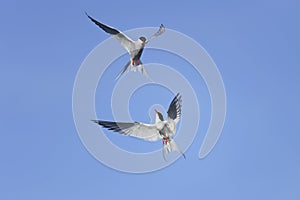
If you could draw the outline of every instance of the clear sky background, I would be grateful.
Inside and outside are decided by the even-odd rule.
[[[25,1],[1,1],[0,24],[0,89],[1,93],[0,104],[0,199],[26,199],[30,200],[47,199],[165,199],[252,199],[286,199],[295,200],[300,198],[300,147],[299,126],[300,96],[299,92],[300,78],[299,62],[300,42],[299,36],[300,2],[295,0],[259,1],[184,1],[178,3],[174,1],[125,1],[118,3],[111,1]],[[101,21],[123,30],[147,26],[157,26],[162,22],[166,27],[182,32],[199,42],[208,52],[216,63],[222,75],[227,93],[227,114],[225,126],[220,139],[210,155],[202,160],[198,160],[198,153],[209,119],[208,108],[203,107],[204,118],[197,137],[186,153],[187,159],[180,159],[168,168],[148,174],[130,174],[118,172],[103,165],[91,156],[80,141],[72,118],[72,90],[77,71],[81,63],[91,50],[108,36],[88,20],[84,13],[86,11]],[[133,107],[132,111],[136,120],[149,121],[142,109]],[[117,135],[112,135],[126,149],[126,142],[130,139]],[[97,113],[106,119],[110,119],[109,108],[105,107],[107,111]],[[151,54],[143,55],[143,62],[148,62],[154,59]],[[169,93],[161,102],[167,106],[172,97]],[[143,151],[142,147],[146,142],[137,140],[141,145],[136,149]],[[208,101],[208,94],[204,92],[204,102]],[[135,98],[142,99],[143,95],[136,93]],[[167,60],[171,66],[175,61]],[[121,69],[116,68],[114,74]]]

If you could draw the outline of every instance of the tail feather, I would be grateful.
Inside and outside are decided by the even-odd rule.
[[[126,72],[131,63],[131,61],[128,61],[128,62],[120,72],[115,79],[116,80],[117,80],[122,76],[124,72]]]
[[[176,151],[181,154],[184,158],[185,159],[186,159],[185,155],[175,142],[173,139],[170,139],[167,144],[164,144],[163,151],[163,156],[165,161],[166,159],[166,154],[167,154],[173,151]]]
[[[142,63],[138,66],[138,68],[139,72],[143,75],[147,77],[151,82],[154,82],[146,70]]]
[[[128,61],[127,63],[120,72],[115,79],[116,80],[117,80],[127,71],[129,67],[131,67],[130,70],[130,71],[134,71],[135,72],[138,68],[138,70],[141,74],[145,76],[152,82],[154,82],[151,77],[150,77],[148,73],[144,67],[142,63],[140,63],[140,64],[136,66],[131,64],[131,61]]]

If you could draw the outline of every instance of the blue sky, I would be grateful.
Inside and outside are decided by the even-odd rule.
[[[119,3],[94,1],[15,1],[2,2],[0,17],[1,26],[0,65],[1,110],[0,121],[1,138],[0,143],[0,177],[1,199],[81,199],[122,198],[159,199],[166,198],[181,199],[185,198],[218,199],[299,199],[300,176],[299,116],[299,48],[300,40],[299,17],[300,2],[291,0],[285,1],[198,1],[178,3],[155,1],[142,2],[136,1],[128,1]],[[220,139],[210,155],[202,160],[198,160],[198,152],[209,122],[209,109],[203,106],[203,122],[200,126],[198,136],[186,153],[187,159],[180,159],[171,166],[156,172],[137,175],[118,172],[103,165],[91,156],[80,141],[72,118],[72,90],[77,71],[84,59],[95,46],[109,37],[94,26],[85,16],[84,11],[88,11],[92,16],[122,30],[148,26],[158,26],[161,22],[167,27],[184,33],[199,42],[209,53],[217,65],[223,78],[227,95],[227,113],[226,122]],[[135,119],[149,120],[138,106],[133,112]],[[209,98],[200,80],[200,93],[203,89],[203,104],[209,105]],[[116,140],[126,147],[127,138],[112,135],[112,140]],[[148,62],[154,58],[149,50],[149,55],[143,54],[143,61]],[[104,113],[96,112],[109,120],[110,114],[107,106]],[[165,105],[169,103],[170,95],[164,95],[162,101]],[[171,65],[176,63],[172,60],[166,60]],[[136,94],[135,98],[140,99],[142,95]]]

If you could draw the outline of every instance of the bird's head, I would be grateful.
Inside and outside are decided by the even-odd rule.
[[[139,38],[140,41],[144,46],[146,42],[146,38],[142,36],[142,37]]]
[[[156,115],[156,122],[160,121],[164,121],[163,115],[161,113],[155,109]]]

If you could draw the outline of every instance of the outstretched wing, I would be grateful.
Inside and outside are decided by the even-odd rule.
[[[146,42],[147,43],[151,40],[157,37],[163,33],[165,32],[165,28],[163,24],[161,24],[158,31],[153,35],[150,37],[149,36],[149,40],[148,38]]]
[[[154,141],[158,140],[162,138],[159,133],[159,131],[154,124],[147,124],[136,122],[114,122],[98,120],[91,120],[94,122],[109,130],[120,133],[121,134],[130,136],[142,139],[149,141]]]
[[[128,36],[114,28],[111,27],[99,22],[90,16],[86,13],[86,14],[91,21],[93,22],[107,33],[108,33],[114,38],[121,43],[121,44],[129,53],[133,51],[135,48],[134,41],[128,37]]]
[[[180,120],[181,115],[182,99],[180,94],[178,93],[174,98],[170,104],[168,111],[167,110],[168,116],[169,118],[174,120],[175,124],[176,123]]]

